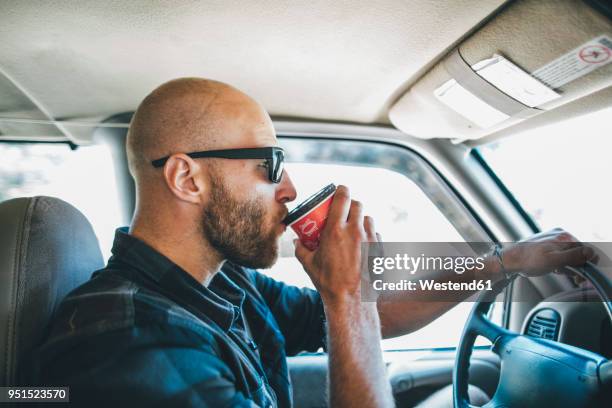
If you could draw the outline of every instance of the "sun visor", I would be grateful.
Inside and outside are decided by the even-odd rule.
[[[422,138],[448,138],[460,140],[479,139],[581,98],[585,98],[612,85],[612,21],[584,2],[569,0],[526,0],[513,3],[487,24],[450,52],[398,99],[389,112],[390,121],[403,132]]]

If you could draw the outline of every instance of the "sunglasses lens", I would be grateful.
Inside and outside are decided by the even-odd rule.
[[[273,172],[272,177],[273,175],[273,177],[272,181],[275,183],[279,183],[281,180],[283,172],[283,168],[284,156],[282,151],[276,151],[274,155]]]

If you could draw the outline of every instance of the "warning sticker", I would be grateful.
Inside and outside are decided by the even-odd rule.
[[[533,72],[531,75],[538,79],[552,88],[558,88],[611,62],[612,62],[612,41],[608,35],[602,35],[580,46]]]

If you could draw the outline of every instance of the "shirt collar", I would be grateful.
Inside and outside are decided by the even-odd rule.
[[[202,284],[168,258],[137,238],[129,234],[128,227],[123,227],[116,230],[111,256],[109,263],[119,262],[127,264],[159,285],[164,291],[173,295],[172,299],[188,309],[194,308],[213,320],[226,331],[238,320],[245,296],[245,292],[231,280],[227,276],[222,270],[217,273],[207,287]]]

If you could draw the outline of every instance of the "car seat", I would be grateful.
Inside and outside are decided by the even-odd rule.
[[[49,322],[57,306],[69,292],[87,280],[94,271],[103,267],[103,261],[98,242],[91,225],[82,213],[71,205],[57,198],[39,196],[13,199],[0,203],[0,386],[27,385],[18,383],[21,376],[18,368],[31,351],[42,339]]]

